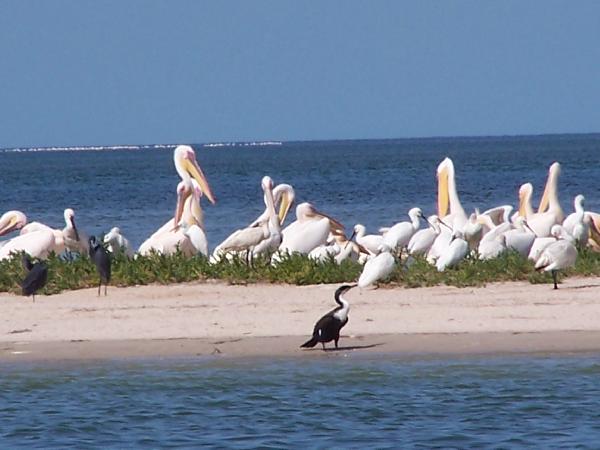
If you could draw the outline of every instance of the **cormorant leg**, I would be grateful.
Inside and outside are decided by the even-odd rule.
[[[323,350],[327,349],[325,348],[325,344],[323,341],[322,344]]]
[[[35,294],[36,293],[32,294],[33,302],[34,304],[35,302]]]
[[[101,280],[98,287],[98,292],[97,296],[100,296],[101,294]]]
[[[104,289],[105,293],[105,296],[107,296],[107,284],[105,284],[105,291]]]
[[[557,282],[557,275],[555,270],[551,271],[554,283],[554,289],[558,289]]]

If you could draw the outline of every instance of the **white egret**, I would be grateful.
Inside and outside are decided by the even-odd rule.
[[[120,251],[124,252],[127,257],[132,257],[134,252],[128,239],[122,234],[119,227],[113,227],[104,237],[104,243],[107,244],[107,250],[112,253],[116,253]]]
[[[558,289],[557,280],[557,271],[573,266],[577,258],[577,250],[574,244],[574,240],[561,225],[554,225],[551,232],[558,240],[548,245],[543,251],[535,264],[535,269],[551,272],[554,284],[554,289]]]
[[[393,250],[405,248],[409,243],[412,237],[420,228],[420,220],[425,218],[420,208],[416,207],[409,210],[408,215],[410,219],[410,222],[400,222],[395,224],[386,231],[383,237],[383,243]]]
[[[389,251],[391,250],[387,245],[383,244],[378,249],[378,254],[370,257],[365,264],[358,281],[358,285],[360,288],[364,288],[387,276],[392,273],[395,265],[395,260]]]
[[[576,243],[585,246],[589,237],[591,217],[585,213],[584,206],[585,199],[583,195],[579,194],[574,198],[574,206],[575,212],[570,214],[563,222],[562,226],[566,231],[574,237]]]
[[[365,248],[373,254],[376,254],[380,245],[384,242],[384,237],[380,235],[371,234],[369,235],[365,235],[366,231],[366,227],[361,224],[356,224],[354,227],[354,231],[353,235],[357,243]]]
[[[413,234],[408,243],[407,248],[410,255],[424,255],[428,253],[434,242],[437,237],[441,232],[440,226],[443,224],[437,215],[431,215],[427,220],[430,226],[429,228],[419,230]]]
[[[519,254],[525,258],[527,258],[535,240],[536,236],[532,230],[528,228],[525,217],[519,216],[515,219],[514,226],[515,228],[507,231],[503,233],[505,237],[506,247],[509,249],[516,250]]]
[[[464,240],[462,232],[456,229],[451,236],[451,242],[445,250],[436,261],[436,269],[441,272],[445,270],[446,268],[455,266],[468,254],[468,243]]]

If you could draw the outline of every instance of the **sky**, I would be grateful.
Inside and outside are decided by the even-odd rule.
[[[348,139],[600,132],[600,1],[509,0],[505,1],[386,1],[188,0],[0,0],[0,147],[190,143],[234,141]]]

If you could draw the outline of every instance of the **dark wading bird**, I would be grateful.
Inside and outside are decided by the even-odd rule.
[[[105,297],[107,294],[107,286],[110,281],[111,275],[111,261],[109,253],[102,244],[100,244],[94,236],[90,236],[89,241],[89,255],[95,265],[100,278],[98,289],[98,296],[100,296],[102,283],[105,287]]]
[[[40,289],[44,287],[47,281],[48,271],[47,265],[44,262],[40,261],[33,263],[30,256],[24,252],[22,259],[23,266],[28,272],[21,284],[22,290],[22,295],[27,296],[33,295],[33,300],[35,303],[35,293]]]
[[[349,303],[341,295],[357,285],[343,285],[336,290],[334,297],[339,306],[329,312],[319,319],[314,328],[312,338],[300,346],[303,348],[313,348],[317,343],[321,342],[325,351],[325,343],[334,340],[335,348],[338,348],[338,343],[340,335],[340,330],[345,326],[348,320]]]

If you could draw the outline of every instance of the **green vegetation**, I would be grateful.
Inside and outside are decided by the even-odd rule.
[[[252,266],[248,266],[243,258],[234,258],[230,261],[224,260],[216,264],[210,264],[207,258],[201,256],[188,258],[180,254],[168,256],[156,254],[131,260],[121,253],[113,258],[111,286],[145,285],[153,283],[164,284],[205,280],[221,280],[231,284],[262,283],[284,283],[300,285],[327,283],[355,282],[363,269],[357,262],[348,261],[338,266],[333,260],[318,263],[300,255],[286,256],[275,266],[271,266],[267,257],[254,259]],[[409,288],[444,284],[458,287],[471,286],[481,286],[491,282],[523,280],[533,283],[551,283],[551,274],[535,272],[532,262],[521,257],[515,252],[508,252],[493,260],[483,261],[468,256],[458,267],[440,273],[422,258],[410,259],[399,264],[389,278],[380,284],[384,286],[404,286]],[[48,284],[42,292],[46,294],[97,286],[98,278],[93,263],[85,256],[68,262],[52,254],[47,261],[49,268]],[[21,256],[16,256],[10,260],[0,261],[0,292],[20,293],[19,281],[24,278],[25,272],[21,265]],[[576,266],[560,276],[600,276],[600,254],[585,249],[580,251]]]

